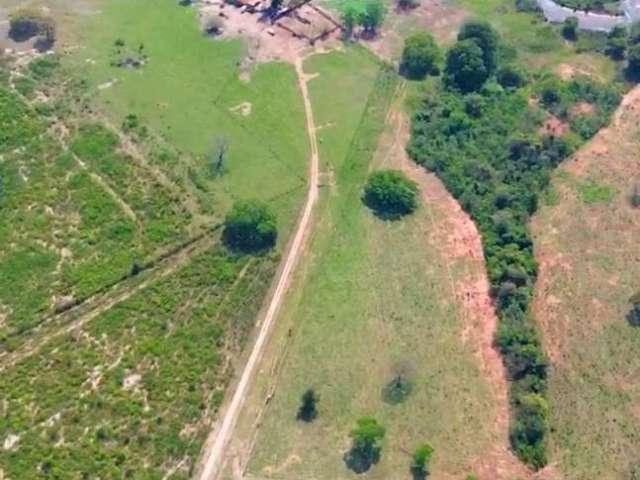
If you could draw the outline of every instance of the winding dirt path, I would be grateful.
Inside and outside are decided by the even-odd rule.
[[[220,473],[224,464],[225,452],[244,402],[257,367],[262,356],[278,312],[290,281],[292,273],[302,253],[311,223],[312,211],[318,197],[319,159],[315,125],[307,85],[310,77],[303,72],[303,57],[297,57],[294,63],[300,90],[303,98],[309,141],[311,150],[307,198],[292,241],[288,247],[284,261],[275,280],[275,287],[250,355],[239,379],[232,398],[224,410],[224,414],[210,434],[204,447],[202,460],[195,478],[202,480],[215,480]]]

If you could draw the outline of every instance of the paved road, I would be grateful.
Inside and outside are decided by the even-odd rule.
[[[640,0],[623,0],[622,4],[624,15],[617,16],[604,14],[600,14],[576,10],[571,9],[560,5],[551,0],[537,0],[538,4],[542,10],[546,19],[553,23],[560,23],[569,17],[576,17],[579,23],[579,27],[584,30],[599,31],[609,31],[617,25],[628,24],[636,20],[640,19]]]
[[[232,398],[217,429],[211,432],[206,444],[200,471],[196,478],[200,480],[216,480],[224,463],[225,452],[258,364],[261,358],[291,277],[294,268],[299,258],[310,229],[312,209],[318,197],[318,177],[319,163],[318,144],[316,138],[316,131],[307,86],[308,76],[304,74],[302,66],[302,58],[298,58],[295,63],[298,80],[304,103],[308,134],[311,151],[309,187],[305,206],[277,282],[276,286],[254,345]]]

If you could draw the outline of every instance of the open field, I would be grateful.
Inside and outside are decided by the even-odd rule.
[[[365,71],[378,78],[358,102],[337,102],[333,109],[316,109],[316,123],[330,125],[320,131],[322,161],[335,169],[327,181],[310,250],[301,267],[285,305],[238,435],[250,436],[256,416],[261,423],[248,467],[250,477],[288,479],[327,478],[356,478],[345,466],[342,456],[349,447],[348,433],[357,417],[368,413],[376,416],[389,428],[381,462],[367,475],[371,478],[409,478],[410,452],[418,442],[430,441],[437,450],[434,471],[459,474],[468,473],[480,446],[494,443],[496,431],[484,428],[496,415],[489,386],[483,379],[475,362],[473,347],[462,342],[463,320],[455,301],[442,255],[430,237],[433,217],[440,215],[426,206],[409,220],[388,223],[375,218],[364,208],[359,198],[363,180],[371,166],[397,80],[361,51],[351,50],[309,58],[304,71],[320,74],[309,83],[314,106],[326,105],[331,83],[348,84]],[[382,399],[382,388],[398,374],[407,375],[414,387],[406,402],[392,406]],[[295,420],[301,394],[311,386],[320,394],[320,417],[307,426]],[[394,161],[386,156],[393,145],[386,143],[374,157],[377,168]],[[458,262],[451,273],[456,276],[468,267]],[[348,66],[360,61],[357,73]],[[331,149],[325,142],[330,134],[333,139]],[[271,399],[261,414],[265,398]]]
[[[540,209],[533,224],[537,259],[540,263],[540,275],[536,291],[535,313],[543,328],[546,348],[553,363],[549,388],[551,420],[551,461],[557,463],[568,479],[603,478],[632,478],[631,473],[638,463],[637,446],[640,439],[640,419],[638,407],[640,384],[638,380],[640,341],[637,329],[628,324],[625,317],[630,307],[628,300],[639,289],[640,262],[638,257],[637,239],[640,232],[639,212],[629,205],[629,194],[640,177],[640,168],[637,157],[639,136],[640,96],[637,88],[627,96],[611,127],[604,130],[559,169],[553,179],[554,193],[551,204]]]

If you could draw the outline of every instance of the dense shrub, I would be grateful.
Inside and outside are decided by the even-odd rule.
[[[606,42],[605,53],[615,60],[621,60],[624,58],[627,46],[627,29],[621,25],[616,26],[608,33]]]
[[[275,244],[277,236],[276,217],[269,207],[265,203],[254,200],[248,201],[239,201],[235,203],[225,219],[223,237],[225,244],[232,249],[247,252],[252,252],[270,248]]]
[[[527,74],[524,69],[514,65],[506,65],[499,68],[496,75],[497,82],[504,88],[518,88],[524,86],[527,81]]]
[[[402,172],[394,170],[382,170],[371,174],[368,179],[364,190],[363,199],[364,203],[376,213],[379,217],[393,219],[413,212],[417,207],[417,188],[416,184],[407,178]]]
[[[470,21],[463,25],[458,35],[458,41],[471,40],[475,42],[481,49],[483,58],[483,62],[489,75],[495,71],[497,65],[498,45],[498,34],[488,22],[482,21]]]
[[[439,48],[432,36],[426,32],[419,32],[408,37],[405,41],[400,68],[402,73],[410,78],[417,79],[423,78],[427,75],[431,74],[435,75],[439,74],[439,66],[441,59],[441,53]]]
[[[428,96],[413,118],[412,135],[408,150],[413,159],[436,173],[478,225],[481,232],[488,273],[500,322],[496,339],[511,381],[511,397],[514,414],[510,437],[513,449],[525,461],[538,469],[546,463],[547,409],[544,397],[546,390],[547,362],[536,326],[530,317],[529,306],[537,273],[537,265],[533,255],[533,245],[527,225],[532,214],[536,211],[540,195],[548,185],[551,170],[573,152],[581,139],[587,139],[607,122],[620,97],[615,88],[582,77],[565,83],[553,77],[534,77],[535,83],[529,88],[502,88],[490,80],[477,93],[463,95],[454,89],[437,89]],[[567,120],[573,130],[565,138],[546,136],[540,128],[543,118],[551,113]],[[587,115],[573,115],[575,105],[588,102],[594,110]],[[500,69],[496,77],[505,87],[514,85]],[[532,90],[540,99],[540,108],[528,105]]]
[[[640,43],[632,46],[628,49],[627,56],[627,71],[630,76],[635,79],[640,78]]]
[[[363,417],[357,420],[357,426],[349,433],[352,440],[352,447],[344,456],[345,463],[350,469],[359,474],[367,471],[380,460],[382,445],[386,430],[383,426],[379,424],[375,418],[371,417]]]
[[[10,25],[9,36],[15,41],[24,41],[34,37],[39,36],[46,46],[51,46],[55,40],[55,24],[52,18],[45,14],[41,10],[26,8],[16,11],[10,15]]]
[[[578,17],[567,17],[563,23],[562,28],[562,34],[565,39],[573,41],[577,40],[578,34]]]
[[[411,472],[414,480],[424,480],[430,472],[430,465],[434,449],[430,444],[425,443],[418,446],[413,453],[412,459]]]
[[[463,40],[457,42],[447,53],[445,72],[445,81],[448,87],[459,90],[462,92],[470,92],[479,90],[489,77],[489,72],[484,63],[482,50],[474,40]]]
[[[302,421],[309,422],[313,421],[317,416],[317,407],[318,397],[313,389],[307,389],[301,398],[301,404],[298,410],[297,415],[297,419]]]

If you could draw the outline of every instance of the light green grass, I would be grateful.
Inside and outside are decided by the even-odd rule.
[[[388,428],[381,462],[370,471],[368,479],[410,478],[410,451],[420,442],[430,441],[436,449],[435,470],[460,470],[478,446],[487,443],[491,434],[483,426],[491,418],[493,410],[487,385],[483,383],[471,354],[461,342],[461,326],[453,298],[448,296],[448,279],[441,257],[425,238],[430,212],[424,208],[404,221],[388,223],[375,218],[361,203],[360,194],[395,87],[384,75],[377,80],[366,102],[335,103],[331,119],[355,118],[355,110],[361,111],[361,119],[334,133],[343,136],[339,144],[350,145],[341,158],[329,159],[337,166],[335,191],[327,191],[319,210],[317,230],[310,248],[312,252],[285,304],[279,323],[279,329],[291,328],[292,335],[271,402],[263,420],[249,467],[251,473],[279,479],[358,478],[345,467],[342,456],[349,447],[348,433],[360,416],[374,415]],[[363,55],[359,52],[351,52],[312,58],[304,67],[310,73],[321,73],[310,85],[313,106],[326,104],[333,95],[329,82],[341,77],[347,85],[358,73],[340,55]],[[414,383],[413,391],[403,404],[390,405],[382,401],[382,388],[398,373],[406,373]],[[301,394],[311,386],[320,396],[318,419],[308,426],[295,420]],[[337,150],[326,148],[320,154],[337,154]],[[258,383],[269,382],[263,375]]]
[[[245,47],[240,40],[215,40],[205,37],[199,30],[195,8],[180,7],[174,0],[92,1],[103,13],[88,17],[77,27],[76,40],[81,46],[67,62],[86,78],[100,108],[118,125],[131,112],[177,151],[178,161],[166,165],[157,155],[152,158],[170,177],[178,179],[189,190],[195,191],[192,179],[194,171],[202,175],[216,135],[224,135],[229,139],[228,171],[221,179],[200,178],[204,192],[195,192],[203,209],[222,217],[233,198],[257,197],[275,201],[285,227],[289,227],[304,192],[308,151],[303,108],[293,66],[275,63],[256,66],[250,73],[250,81],[244,83],[239,77],[239,63],[245,55]],[[141,44],[149,60],[141,69],[124,69],[111,65],[113,61],[136,53]],[[251,102],[251,112],[247,117],[230,110],[243,102]],[[126,44],[119,55],[113,42],[122,39]],[[115,79],[116,83],[110,89],[97,87]]]

